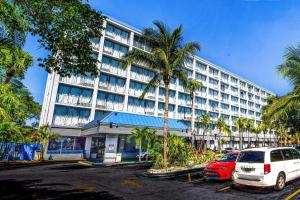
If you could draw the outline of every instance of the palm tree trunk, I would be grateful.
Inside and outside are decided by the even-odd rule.
[[[263,147],[265,147],[265,133],[263,133],[264,137],[263,138]]]
[[[242,150],[243,148],[243,143],[242,139],[243,141],[243,136],[241,131],[239,131],[239,141],[240,145],[239,143],[240,148],[238,149]]]
[[[15,69],[13,67],[9,69],[6,74],[6,77],[3,83],[6,84],[8,84],[10,82],[13,77],[15,73]]]
[[[165,107],[164,114],[164,120],[163,137],[163,146],[164,166],[165,170],[167,167],[167,152],[168,144],[167,146],[168,129],[168,120],[169,104],[169,86],[170,82],[168,81],[164,81],[166,93]]]
[[[142,148],[142,140],[139,145],[139,162],[141,162],[141,158]]]
[[[250,149],[251,145],[250,136],[250,132],[251,131],[247,130],[248,138],[248,146]]]
[[[192,146],[195,147],[195,138],[193,137],[194,133],[194,94],[192,94],[191,97],[191,105],[192,103],[191,107],[192,105],[191,120],[191,130],[192,136],[191,134],[192,138]]]
[[[218,150],[221,150],[221,131],[219,134],[218,146]]]

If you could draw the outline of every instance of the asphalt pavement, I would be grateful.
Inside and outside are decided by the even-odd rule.
[[[166,179],[156,178],[150,178],[143,176],[143,172],[147,170],[145,167],[137,166],[125,167],[127,166],[115,167],[94,167],[73,163],[60,164],[45,165],[14,169],[4,170],[0,170],[0,199],[73,199],[71,200],[80,199],[123,200],[153,200],[168,199],[177,200],[186,199],[190,200],[197,199],[203,199],[207,200],[212,199],[216,200],[220,199],[224,200],[241,199],[249,200],[258,199],[300,199],[300,180],[289,183],[283,191],[277,192],[270,188],[261,189],[244,187],[236,187],[229,181],[224,182],[214,181],[209,182],[203,179],[200,173],[190,177],[186,176]]]

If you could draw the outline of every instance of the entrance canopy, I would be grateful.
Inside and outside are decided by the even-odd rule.
[[[158,134],[162,133],[164,123],[164,119],[161,117],[150,116],[130,113],[120,112],[109,112],[109,113],[101,117],[95,119],[84,126],[83,127],[83,134],[91,134],[96,133],[95,129],[97,126],[97,133],[106,132],[120,134],[130,134],[130,129],[134,127],[146,127],[158,129]],[[168,125],[169,131],[177,134],[183,136],[188,137],[190,136],[189,132],[189,128],[186,124],[179,120],[175,119],[170,119],[169,117],[168,121]],[[92,128],[94,131],[91,132]],[[102,129],[105,128],[105,130]]]

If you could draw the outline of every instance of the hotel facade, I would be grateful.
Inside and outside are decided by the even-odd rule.
[[[161,133],[161,127],[155,127],[155,119],[162,117],[164,112],[165,94],[164,84],[160,84],[157,88],[150,88],[143,101],[138,99],[146,85],[155,73],[146,66],[141,66],[134,64],[125,69],[122,67],[121,58],[126,52],[136,48],[149,52],[149,48],[140,40],[141,31],[111,18],[107,18],[104,22],[105,29],[102,33],[102,38],[92,39],[94,54],[99,60],[100,75],[95,78],[88,76],[82,76],[60,77],[56,72],[48,75],[40,121],[40,125],[48,124],[52,131],[59,133],[63,137],[49,142],[47,153],[54,159],[78,159],[83,157],[111,162],[120,161],[120,157],[124,158],[132,156],[136,153],[135,145],[126,141],[126,135],[130,134],[130,128],[136,124],[111,121],[101,124],[103,119],[111,113],[121,116],[122,113],[138,117],[143,121],[143,117],[149,119],[150,126],[158,128]],[[191,113],[194,112],[194,117],[208,113],[213,120],[223,117],[232,131],[231,137],[222,135],[223,139],[227,141],[221,148],[229,147],[238,148],[239,144],[239,137],[233,122],[239,117],[251,119],[258,125],[261,121],[261,109],[266,103],[268,97],[275,94],[216,65],[196,56],[185,63],[184,69],[189,77],[198,80],[205,86],[195,93],[195,107],[191,108],[191,99],[184,89],[182,81],[173,78],[170,87],[169,118],[184,124],[189,127],[191,123]],[[245,148],[250,143],[253,147],[255,142],[262,144],[263,135],[259,134],[256,141],[256,135],[251,133],[249,142],[248,135],[244,132],[243,144]],[[214,130],[204,138],[209,148],[216,148],[216,140],[217,130]],[[184,136],[190,136],[190,127],[187,131],[180,125],[174,125],[174,131]],[[265,136],[267,145],[274,141],[274,135],[268,132]],[[196,141],[202,139],[200,130],[200,136],[196,135]],[[95,125],[86,127],[89,123]]]

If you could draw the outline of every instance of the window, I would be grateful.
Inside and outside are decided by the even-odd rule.
[[[238,81],[239,80],[233,77],[231,77],[231,82],[235,84],[237,84]]]
[[[238,107],[235,106],[231,106],[231,110],[235,112],[238,112]]]
[[[201,70],[206,71],[206,65],[197,61],[196,62],[196,67],[200,69]]]
[[[196,103],[199,104],[206,104],[206,99],[204,98],[196,97],[195,100]]]
[[[214,107],[212,108],[218,107],[218,102],[216,101],[209,100],[209,106]]]
[[[245,87],[246,85],[246,83],[241,81],[240,82],[240,86]]]
[[[237,162],[252,163],[264,163],[264,158],[265,152],[261,151],[242,151],[239,156],[237,160]]]
[[[218,75],[219,70],[218,72],[218,70],[211,67],[209,69],[209,73],[213,75]]]
[[[274,162],[283,161],[283,158],[280,150],[273,150],[273,152],[272,150],[270,154],[271,160],[271,162]]]
[[[218,85],[218,80],[217,80],[210,78],[209,79],[209,83],[214,85]]]
[[[226,110],[229,109],[229,105],[227,104],[225,104],[221,103],[221,108]]]
[[[217,161],[222,162],[231,162],[236,160],[237,156],[237,154],[224,154],[224,155],[217,159]]]
[[[83,153],[85,144],[85,137],[84,137],[65,136],[58,138],[59,139],[51,140],[49,141],[48,146],[47,153],[50,154],[55,154],[74,153]]]
[[[199,73],[196,73],[196,78],[202,81],[206,81],[206,76]]]
[[[241,113],[246,114],[247,112],[247,110],[242,108],[240,110]]]
[[[293,159],[300,159],[300,154],[297,150],[293,149],[290,149],[292,153],[293,157]]]
[[[231,86],[231,91],[233,92],[237,92],[238,90],[238,88]]]
[[[240,103],[245,105],[247,101],[243,99],[240,99]]]
[[[293,159],[293,155],[291,150],[289,149],[282,149],[283,157],[284,155],[284,160],[292,160]]]
[[[224,93],[221,93],[221,96],[223,100],[225,100],[229,99],[229,95]]]
[[[209,89],[209,94],[213,96],[218,96],[218,91],[211,89]]]
[[[226,80],[230,79],[229,78],[229,75],[222,72],[221,74],[221,78],[222,78]]]
[[[238,102],[238,97],[232,96],[231,95],[231,100],[235,102]]]

